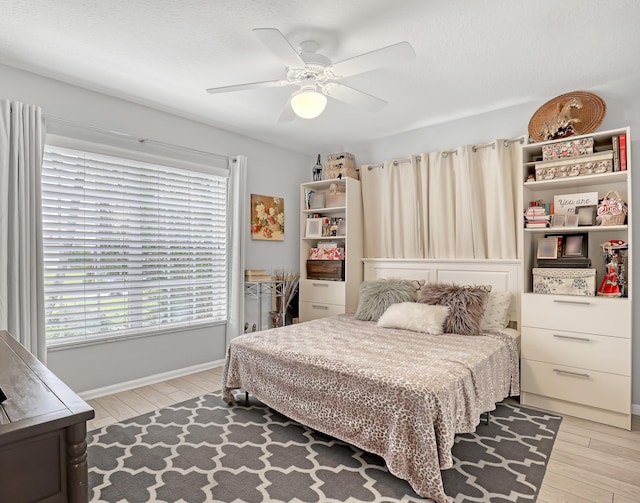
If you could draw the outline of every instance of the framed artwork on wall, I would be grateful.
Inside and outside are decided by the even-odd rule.
[[[251,210],[250,214],[251,234],[251,239],[258,240],[284,241],[284,199],[279,197],[251,194]]]

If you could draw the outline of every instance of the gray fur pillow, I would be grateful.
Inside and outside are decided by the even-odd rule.
[[[379,280],[363,282],[360,287],[359,302],[355,315],[356,318],[365,321],[375,321],[377,322],[390,305],[402,302],[410,302],[415,300],[415,288],[410,281],[397,279],[381,279]]]
[[[418,301],[426,304],[448,306],[451,312],[444,324],[444,332],[465,335],[478,335],[482,333],[481,327],[485,308],[491,287],[479,286],[465,286],[443,283],[424,284],[421,289]]]

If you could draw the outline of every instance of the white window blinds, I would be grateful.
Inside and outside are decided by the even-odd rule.
[[[45,148],[42,177],[43,232],[45,280],[46,333],[49,343],[63,342],[141,333],[226,320],[227,314],[227,260],[226,235],[227,181],[225,177],[51,146]]]

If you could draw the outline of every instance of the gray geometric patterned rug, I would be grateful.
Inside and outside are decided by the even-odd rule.
[[[390,474],[381,458],[302,426],[252,399],[249,406],[224,404],[219,395],[210,394],[93,431],[88,434],[88,451],[90,498],[91,502],[128,503],[171,502],[201,503],[264,502],[420,502],[429,501],[417,496],[408,483]],[[473,434],[458,435],[453,449],[454,467],[442,472],[445,491],[457,503],[482,502],[535,502],[561,419],[511,403],[502,403],[492,412],[490,425],[481,423]]]

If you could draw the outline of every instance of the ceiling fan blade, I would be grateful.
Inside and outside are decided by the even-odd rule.
[[[300,55],[279,30],[272,28],[258,28],[252,30],[262,42],[268,48],[289,68],[305,68],[306,64]]]
[[[289,98],[286,103],[277,121],[278,124],[288,123],[294,120],[296,116],[291,106],[291,99]]]
[[[335,63],[332,67],[332,73],[337,78],[346,77],[366,72],[389,65],[410,60],[415,57],[415,52],[412,46],[407,42],[402,42],[376,50]]]
[[[207,89],[206,91],[211,94],[215,94],[255,89],[259,88],[282,87],[292,84],[286,80],[275,80],[273,81],[266,81],[235,85],[226,86],[211,88]]]
[[[386,101],[350,87],[340,83],[331,82],[323,86],[323,90],[324,94],[339,101],[352,105],[365,108],[371,111],[377,111],[383,108],[387,103]]]

